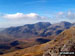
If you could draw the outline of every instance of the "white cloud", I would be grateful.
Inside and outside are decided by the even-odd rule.
[[[24,17],[24,14],[22,13],[17,13],[15,14],[6,14],[3,16],[2,17],[6,19],[19,19]]]
[[[70,11],[68,12],[66,17],[69,19],[75,20],[75,13],[74,13]]]
[[[59,19],[66,19],[71,20],[75,20],[75,13],[70,11],[66,12],[58,12],[56,16],[55,17]]]
[[[75,13],[74,13],[70,11],[66,12],[59,12],[51,18],[50,17],[42,16],[38,15],[40,14],[35,13],[31,13],[27,14],[21,13],[9,14],[0,14],[0,18],[11,20],[17,20],[15,21],[19,20],[17,21],[22,20],[50,20],[48,19],[54,20],[58,19],[59,20],[64,20],[64,21],[68,19],[69,20],[73,19],[74,21],[75,19]]]
[[[61,21],[66,21],[75,22],[75,13],[70,11],[66,12],[58,12],[57,14],[53,15],[52,14],[52,18],[50,17],[44,16],[40,16],[40,15],[36,13],[32,13],[26,14],[22,13],[8,14],[4,14],[0,13],[0,27],[6,27],[13,26],[17,26],[26,24],[30,24],[35,23],[40,21],[44,21],[53,23]]]
[[[5,14],[1,13],[0,16],[0,27],[7,27],[14,26],[18,26],[22,25],[35,23],[41,21],[50,21],[48,19],[50,18],[43,16],[38,15],[40,14],[32,13],[27,14],[21,13],[9,14]]]
[[[63,12],[58,12],[58,15],[63,15],[65,13]]]
[[[39,14],[33,13],[26,14],[22,13],[18,13],[14,14],[5,14],[1,16],[0,17],[1,17],[5,19],[11,19],[9,20],[13,19],[12,20],[25,19],[45,19],[46,17],[38,15]]]

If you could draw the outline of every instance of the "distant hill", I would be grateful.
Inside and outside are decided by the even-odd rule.
[[[73,23],[73,26],[75,26],[75,23]]]
[[[3,56],[63,56],[59,54],[61,50],[62,51],[66,51],[70,52],[68,51],[75,52],[75,47],[74,49],[75,45],[75,27],[71,27],[71,28],[64,31],[57,36],[56,35],[56,39],[53,40],[44,44],[38,45],[36,45],[32,47],[27,48],[20,50],[19,50],[12,52],[2,55]],[[75,55],[68,55],[71,56],[75,56]],[[66,56],[65,54],[64,56]]]
[[[73,23],[63,21],[63,22],[52,24],[48,22],[40,22],[33,24],[28,24],[23,26],[15,27],[11,27],[4,30],[3,33],[8,34],[17,38],[28,38],[42,36],[40,37],[45,37],[53,35],[58,35],[59,34],[66,29],[69,29],[70,27],[75,25],[74,23],[72,24]]]
[[[41,31],[45,31],[43,30],[45,29],[51,25],[49,22],[38,22],[40,23],[32,24],[28,24],[23,26],[15,27],[11,27],[4,30],[3,33],[5,33],[11,35],[15,37],[19,37],[17,38],[21,37],[22,39],[22,37],[25,38],[32,37],[41,36],[39,35],[43,32]]]
[[[0,31],[2,31],[6,28],[0,28]]]

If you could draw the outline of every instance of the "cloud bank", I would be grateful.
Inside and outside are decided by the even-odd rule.
[[[51,17],[44,16],[40,16],[40,15],[36,13],[32,13],[26,14],[22,13],[8,14],[0,14],[0,28],[4,27],[17,26],[23,25],[26,24],[31,24],[42,21],[43,22],[47,22],[56,23],[62,21],[64,21],[75,22],[75,13],[70,11],[66,12],[59,12],[55,14]]]
[[[43,20],[52,19],[56,19],[63,20],[61,19],[67,20],[65,19],[71,20],[71,19],[75,20],[75,13],[74,13],[70,11],[66,12],[59,12],[52,16],[54,17],[50,18],[52,17],[42,16],[38,15],[40,14],[35,13],[31,13],[27,14],[21,13],[9,14],[0,14],[0,18],[11,20],[24,20],[25,19],[26,20],[28,19],[31,20],[29,19],[33,20],[31,19],[36,20],[34,19],[39,20]]]
[[[38,15],[39,14],[33,13],[25,14],[21,13],[18,13],[14,14],[5,14],[1,16],[2,18],[7,19],[14,20],[27,19],[45,19],[46,17]]]
[[[26,24],[31,24],[41,21],[47,21],[48,20],[49,22],[48,17],[42,16],[38,15],[40,14],[34,13],[25,14],[23,13],[16,13],[14,14],[0,14],[0,28],[4,27],[17,26],[23,25]]]
[[[66,12],[58,12],[56,16],[56,18],[67,19],[71,20],[75,20],[75,13],[70,11]]]

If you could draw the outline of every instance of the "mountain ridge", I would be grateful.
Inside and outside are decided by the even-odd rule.
[[[11,27],[4,30],[3,33],[5,33],[11,35],[15,37],[19,37],[17,38],[22,37],[20,38],[24,37],[23,38],[35,37],[42,36],[40,37],[45,37],[55,34],[53,35],[57,35],[63,31],[63,30],[68,29],[72,26],[74,26],[75,24],[73,24],[69,22],[64,21],[59,23],[53,24],[52,24],[48,22],[40,22],[33,24],[28,24],[23,26],[15,27]]]

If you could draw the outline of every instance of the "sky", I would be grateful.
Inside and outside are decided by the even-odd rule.
[[[18,26],[26,24],[32,24],[37,22],[41,22],[39,21],[44,22],[49,22],[54,23],[62,21],[66,21],[75,22],[75,0],[0,0],[0,28],[4,28],[14,26]]]

